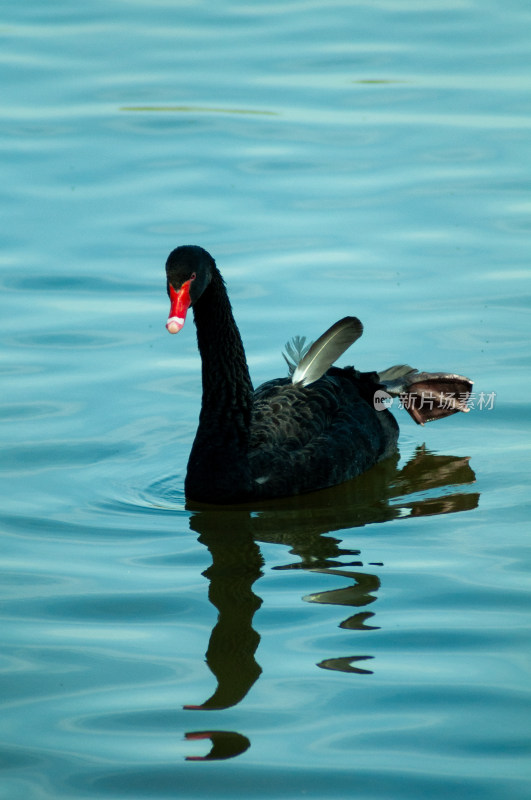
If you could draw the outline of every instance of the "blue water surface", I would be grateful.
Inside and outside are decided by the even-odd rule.
[[[28,1],[3,5],[0,26],[2,206],[0,352],[1,630],[0,796],[3,800],[205,798],[354,798],[358,800],[527,800],[531,793],[530,484],[531,5],[523,0],[289,1],[284,3],[184,0]],[[346,313],[361,317],[366,332],[341,361],[372,370],[406,362],[424,370],[450,370],[473,377],[472,411],[420,428],[394,404],[401,428],[400,453],[350,484],[303,497],[241,508],[195,508],[186,504],[182,485],[201,400],[200,363],[191,320],[177,337],[167,336],[164,262],[171,248],[191,242],[211,250],[226,280],[255,384],[286,372],[280,349],[294,333],[314,338]]]

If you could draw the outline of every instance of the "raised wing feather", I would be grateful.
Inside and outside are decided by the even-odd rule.
[[[327,370],[363,333],[363,325],[357,317],[345,317],[337,322],[314,342],[299,362],[292,375],[292,383],[305,386],[318,380]]]

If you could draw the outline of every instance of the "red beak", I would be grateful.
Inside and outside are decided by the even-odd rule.
[[[170,312],[166,325],[167,330],[172,334],[179,332],[184,325],[187,311],[191,303],[190,290],[191,279],[183,284],[178,292],[171,285],[169,286],[171,303]]]

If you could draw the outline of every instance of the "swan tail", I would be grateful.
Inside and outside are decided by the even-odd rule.
[[[289,359],[284,355],[290,369],[292,383],[306,386],[318,380],[330,367],[363,333],[363,326],[360,320],[355,317],[345,317],[337,322],[313,343],[307,346],[303,337],[297,337],[286,345],[286,349],[293,362],[293,371]]]
[[[439,372],[435,373],[419,372],[406,365],[399,365],[379,373],[379,380],[389,394],[399,398],[402,406],[418,424],[446,417],[459,412],[466,412],[470,410],[467,404],[474,383],[468,378],[457,374]]]

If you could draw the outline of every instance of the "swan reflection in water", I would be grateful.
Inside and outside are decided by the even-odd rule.
[[[295,559],[275,569],[301,569],[318,574],[334,575],[341,579],[341,588],[312,593],[303,599],[309,602],[333,604],[349,610],[339,626],[352,631],[378,629],[373,623],[374,612],[366,609],[377,600],[375,594],[380,586],[376,563],[363,564],[359,550],[344,547],[341,539],[329,534],[344,530],[351,540],[350,529],[407,517],[417,517],[462,512],[477,507],[480,494],[469,489],[476,479],[468,458],[438,455],[420,447],[400,470],[397,455],[377,465],[367,473],[342,485],[314,493],[254,505],[211,508],[189,503],[190,525],[210,552],[213,564],[203,573],[209,581],[209,599],[218,611],[218,619],[210,637],[205,659],[218,684],[209,699],[197,705],[185,705],[188,710],[220,710],[235,706],[245,697],[262,672],[255,658],[261,636],[253,629],[253,616],[263,601],[253,592],[253,584],[261,577],[264,564],[259,542],[287,545]],[[207,756],[190,756],[189,760],[214,760],[235,757],[249,748],[249,740],[239,732],[214,730],[186,733],[187,740],[208,739],[213,743]],[[324,655],[318,667],[362,675],[372,673],[370,655],[331,658]]]

